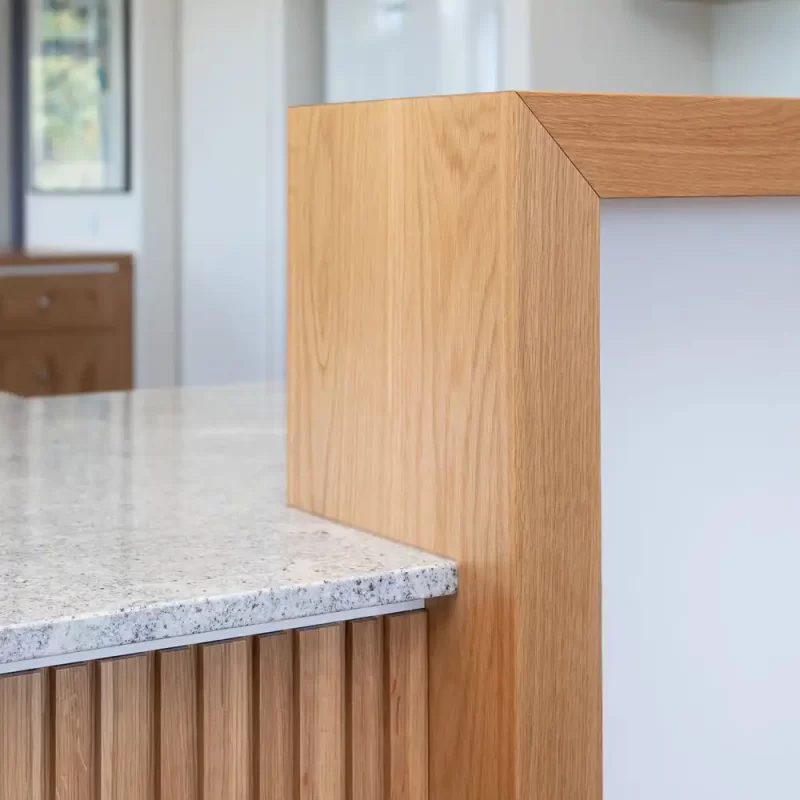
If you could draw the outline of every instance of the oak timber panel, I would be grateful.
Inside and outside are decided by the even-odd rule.
[[[386,729],[384,694],[389,691],[385,685],[383,623],[379,618],[351,623],[348,630],[347,652],[348,694],[347,768],[350,786],[350,800],[370,800],[381,797],[385,786],[384,741]]]
[[[598,800],[601,790],[600,741],[599,426],[597,292],[599,203],[596,195],[515,92],[297,108],[289,116],[288,502],[309,511],[450,556],[459,562],[459,596],[429,603],[430,795],[433,800],[531,800],[530,787],[549,786],[548,800]]]
[[[800,151],[795,144],[800,140],[800,99],[638,95],[541,93],[523,92],[521,98],[600,197],[690,197],[800,195]]]
[[[602,696],[600,534],[599,258],[599,199],[532,115],[519,115],[516,203],[519,219],[516,242],[518,263],[515,292],[516,332],[511,379],[515,437],[512,446],[513,505],[518,559],[515,577],[517,658],[516,701],[521,712],[517,720],[517,797],[598,800],[602,797]]]
[[[389,754],[389,797],[393,800],[428,800],[428,717],[427,713],[428,667],[426,654],[427,620],[425,614],[409,614],[387,620],[386,632],[389,672],[388,732],[390,737]]]
[[[427,800],[427,776],[418,771],[427,742],[425,611],[408,614],[110,660],[0,677],[0,800],[239,800],[295,800],[302,798],[357,800]],[[393,765],[398,779],[389,780],[387,766]]]
[[[29,673],[0,680],[0,800],[49,800],[49,769],[47,745],[48,716],[47,701],[47,676],[43,673]]]
[[[235,641],[204,646],[202,650],[202,731],[203,797],[209,800],[249,800],[253,773],[252,686],[252,640],[242,639]]]
[[[97,766],[95,711],[97,664],[81,664],[73,666],[54,669],[52,682],[53,692],[52,703],[54,732],[53,777],[56,800],[94,800],[96,784],[95,777]]]
[[[99,750],[99,800],[152,800],[155,788],[154,737],[154,701],[155,693],[154,670],[154,654],[149,654],[99,662],[100,693],[99,702],[100,745]]]
[[[198,729],[198,651],[192,647],[161,652],[157,655],[159,687],[158,722],[159,726],[158,779],[162,798],[173,800],[195,800],[198,796]]]
[[[292,505],[445,554],[459,561],[459,597],[430,606],[431,795],[437,800],[514,797],[514,640],[511,632],[513,547],[509,518],[508,451],[511,431],[503,380],[507,372],[513,220],[514,107],[524,108],[516,95],[503,94],[290,109],[289,121],[288,500]]]
[[[298,760],[300,800],[345,800],[345,670],[344,627],[340,625],[298,631],[298,707],[297,716],[299,748],[297,755]]]
[[[261,637],[257,640],[259,672],[256,676],[259,699],[259,799],[264,800],[280,800],[294,797],[295,771],[295,740],[294,673],[293,632],[283,632]]]

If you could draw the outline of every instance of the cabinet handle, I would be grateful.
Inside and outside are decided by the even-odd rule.
[[[52,304],[52,300],[49,295],[43,294],[38,297],[36,302],[37,308],[41,310],[45,310],[49,308]]]
[[[49,369],[45,364],[37,368],[35,375],[38,382],[43,384],[49,382],[51,378],[51,373]]]

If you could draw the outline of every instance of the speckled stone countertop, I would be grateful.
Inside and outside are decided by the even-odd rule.
[[[447,595],[456,590],[456,567],[453,562],[285,507],[285,427],[281,386],[149,391],[28,400],[3,397],[0,406],[0,665]]]

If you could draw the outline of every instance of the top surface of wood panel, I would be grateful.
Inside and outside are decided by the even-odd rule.
[[[523,92],[519,95],[600,197],[682,197],[800,195],[800,99],[745,98],[693,96],[536,93]]]

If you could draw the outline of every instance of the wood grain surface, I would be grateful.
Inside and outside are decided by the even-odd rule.
[[[202,650],[202,731],[203,797],[215,800],[250,800],[253,774],[252,687],[252,640],[241,639],[219,644],[205,645]]]
[[[259,656],[258,690],[259,698],[259,722],[260,769],[259,800],[281,800],[286,797],[294,800],[295,772],[295,731],[293,637],[291,631],[262,637],[258,640]]]
[[[261,800],[427,800],[426,728],[426,657],[425,611],[407,615],[370,619],[302,631],[289,631],[266,636],[0,677],[0,800]],[[387,778],[387,764],[394,764],[392,782]]]
[[[511,454],[512,508],[517,559],[513,585],[516,601],[516,705],[523,712],[517,717],[517,798],[602,798],[601,565],[600,556],[599,199],[532,115],[519,116],[516,209],[520,222],[516,228],[515,317],[510,390],[515,433]]]
[[[53,692],[53,775],[55,800],[94,800],[96,785],[95,777],[97,766],[95,714],[95,697],[97,666],[92,663],[54,669],[52,682]]]
[[[154,653],[99,662],[99,694],[99,800],[152,800],[155,787],[154,738]]]
[[[289,116],[289,347],[288,352],[289,502],[306,510],[458,559],[459,596],[429,605],[430,797],[434,800],[599,800],[601,789],[599,514],[599,420],[597,316],[598,197],[515,92],[298,108]]]
[[[47,714],[47,675],[40,673],[29,673],[0,680],[0,800],[49,800],[49,762],[47,746],[49,720]]]
[[[345,643],[343,626],[335,625],[298,631],[298,742],[299,800],[346,800],[345,744]]]
[[[77,255],[0,253],[0,389],[24,396],[40,396],[130,389],[133,385],[133,261],[130,255],[107,254]],[[114,265],[117,271],[106,273],[56,274],[58,268],[74,266]],[[18,267],[10,277],[4,267]]]
[[[190,647],[161,652],[157,655],[159,700],[157,706],[159,730],[158,741],[158,782],[162,799],[179,800],[195,800],[198,796],[198,663],[198,650]]]
[[[427,616],[423,613],[396,616],[387,621],[386,630],[389,692],[388,713],[389,717],[388,726],[390,741],[387,751],[390,755],[388,774],[390,800],[428,800],[428,703]]]
[[[522,91],[521,98],[600,197],[690,197],[800,195],[800,99],[743,98],[687,96],[536,93]]]
[[[460,585],[458,601],[435,604],[430,613],[431,794],[436,800],[514,797],[514,639],[506,625],[514,617],[508,467],[511,422],[504,410],[503,382],[508,363],[506,302],[509,292],[514,141],[512,104],[525,109],[513,94],[290,109],[289,121],[288,496],[290,504],[459,559]]]
[[[350,800],[369,800],[382,797],[386,781],[384,755],[387,728],[385,709],[391,687],[385,686],[383,620],[369,619],[351,623],[348,629],[347,653],[348,697],[347,767],[350,786]]]

